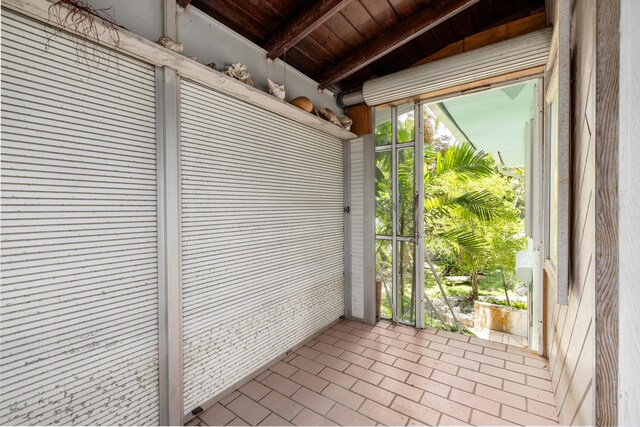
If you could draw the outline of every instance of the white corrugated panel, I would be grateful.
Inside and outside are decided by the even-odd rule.
[[[184,370],[185,411],[190,411],[344,314],[343,205],[343,153],[342,141],[273,113],[183,79],[181,86],[182,252],[183,274]]]
[[[444,59],[429,63],[365,82],[363,86],[363,94],[365,101],[368,105],[373,106],[420,95],[438,90],[502,75],[512,72],[545,65],[548,58],[552,34],[552,28],[542,30],[480,48]]]
[[[350,259],[351,263],[350,267],[351,275],[351,315],[356,318],[364,319],[364,215],[364,143],[363,139],[350,140],[350,169],[350,178],[349,182],[350,186],[350,212],[349,216],[350,224]]]
[[[89,46],[87,51],[111,60],[97,64],[77,56],[79,40],[62,34],[51,37],[54,31],[16,14],[2,10],[2,194],[1,373],[0,422],[4,424],[158,424],[158,329],[156,188],[155,87],[153,67],[124,56]]]

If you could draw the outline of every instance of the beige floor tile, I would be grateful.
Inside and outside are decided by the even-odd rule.
[[[259,401],[263,406],[287,420],[291,420],[303,409],[302,405],[275,391],[272,391]]]
[[[258,424],[269,415],[270,411],[263,406],[247,397],[243,395],[237,398],[226,407],[235,414],[245,420],[252,425],[256,425]],[[216,425],[215,423],[210,425]]]
[[[226,408],[219,403],[214,404],[214,405],[198,415],[198,418],[202,420],[206,425],[213,426],[224,425],[228,423],[235,418],[236,415]]]
[[[555,425],[558,419],[546,359],[520,346],[506,345],[515,341],[506,334],[492,333],[493,341],[437,330],[418,330],[383,322],[374,327],[357,322],[344,320],[305,344],[192,420],[189,425],[390,425],[511,425],[515,423]]]

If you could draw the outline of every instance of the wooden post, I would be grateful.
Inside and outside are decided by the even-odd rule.
[[[595,161],[596,165],[595,198],[596,243],[595,254],[595,334],[596,356],[595,365],[596,395],[596,425],[601,426],[614,426],[618,424],[618,350],[619,281],[618,246],[619,239],[618,218],[618,183],[619,105],[620,27],[620,0],[596,0],[596,54]]]

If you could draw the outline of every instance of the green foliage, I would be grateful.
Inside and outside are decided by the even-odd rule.
[[[455,178],[461,181],[466,181],[491,175],[494,171],[491,164],[490,157],[486,155],[483,151],[478,151],[471,145],[465,142],[458,145],[452,146],[443,151],[437,151],[435,166],[434,177],[440,177],[448,173],[456,173]]]
[[[482,301],[484,302],[497,305],[506,306],[507,306],[507,304],[506,300],[494,298],[486,298]],[[512,308],[521,309],[527,309],[527,304],[524,302],[519,301],[515,300],[516,301],[510,301],[511,306]]]
[[[441,274],[471,275],[476,283],[448,287],[447,292],[451,295],[467,296],[474,293],[472,287],[484,295],[504,295],[501,268],[504,269],[506,286],[511,289],[515,283],[515,253],[527,246],[523,234],[524,208],[524,187],[522,181],[499,173],[492,157],[466,143],[452,143],[435,138],[434,125],[438,123],[434,117],[425,117],[424,178],[424,215],[423,234],[426,247]],[[398,151],[398,234],[412,237],[415,233],[414,192],[414,149],[404,149]],[[376,152],[376,233],[390,236],[392,232],[392,169],[390,152]],[[411,317],[414,303],[413,284],[414,250],[407,245],[398,247],[399,311]],[[384,276],[391,285],[391,242],[378,241],[376,253]],[[391,142],[391,122],[386,122],[376,126],[374,138],[377,146]],[[413,118],[398,123],[399,141],[411,141],[414,130]],[[437,285],[431,274],[425,274],[425,291],[428,296],[438,296]],[[490,271],[491,281],[484,285],[477,272]],[[382,310],[390,317],[389,306]]]
[[[452,324],[444,324],[440,321],[435,319],[429,322],[429,326],[433,327],[433,328],[445,330],[451,332],[458,332],[457,327]],[[460,332],[465,335],[476,337],[476,334],[467,328],[463,326]]]
[[[375,127],[374,136],[374,141],[376,146],[381,145],[386,145],[391,143],[392,134],[391,121],[386,121],[380,124]]]
[[[478,281],[478,287],[479,295],[483,296],[504,297],[504,289],[502,283],[502,277],[500,268],[495,268],[489,271],[487,275]],[[472,287],[470,281],[462,283],[452,283],[443,278],[443,283],[448,296],[470,297],[472,293]],[[430,274],[425,276],[425,294],[432,298],[441,296],[435,281]],[[442,267],[436,266],[442,277],[449,274],[444,272]],[[510,296],[513,294],[515,297],[515,293],[511,293]]]

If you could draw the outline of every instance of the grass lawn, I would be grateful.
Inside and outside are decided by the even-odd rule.
[[[483,296],[504,297],[504,289],[502,283],[501,269],[497,268],[489,272],[485,278],[479,281],[478,288],[478,292],[479,296]],[[454,284],[442,278],[445,289],[448,296],[459,296],[464,297],[472,295],[472,288],[470,282]],[[425,271],[425,293],[428,298],[436,298],[441,296],[440,290],[428,267]],[[391,318],[391,309],[383,287],[382,294],[381,315],[385,318]],[[509,290],[509,296],[513,297],[517,296],[514,291]],[[406,294],[406,298],[410,299],[410,294]],[[437,264],[435,269],[439,270]]]
[[[479,281],[478,286],[478,292],[479,296],[504,296],[504,289],[502,283],[501,269],[497,268],[489,272],[485,278]],[[449,282],[443,278],[443,284],[448,296],[466,296],[472,294],[472,288],[470,282],[455,284]],[[435,280],[428,269],[425,272],[425,292],[428,297],[440,297],[440,291]],[[517,296],[514,292],[510,290],[508,296]]]

